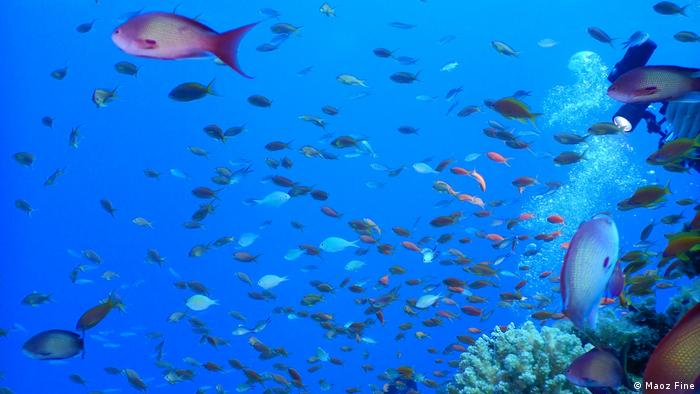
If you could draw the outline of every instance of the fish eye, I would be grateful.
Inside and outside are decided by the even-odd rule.
[[[116,29],[114,32],[114,34],[119,34],[120,33],[120,29]]]

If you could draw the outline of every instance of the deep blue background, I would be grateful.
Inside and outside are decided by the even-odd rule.
[[[460,107],[509,95],[520,88],[534,91],[528,102],[537,113],[551,88],[575,82],[566,64],[576,51],[595,50],[610,67],[622,54],[618,39],[614,48],[590,39],[585,28],[598,25],[615,37],[627,37],[637,30],[646,30],[661,45],[651,62],[698,67],[700,45],[675,42],[673,33],[698,27],[699,4],[689,7],[689,17],[665,17],[652,12],[653,1],[522,2],[514,1],[336,1],[337,17],[328,18],[318,12],[320,2],[164,1],[150,5],[134,0],[4,2],[2,6],[3,74],[0,208],[3,219],[0,328],[22,325],[0,340],[0,369],[7,385],[18,393],[85,392],[66,377],[79,372],[91,390],[110,388],[132,391],[124,377],[105,375],[102,367],[134,368],[157,391],[191,393],[199,386],[220,383],[230,392],[245,379],[239,371],[216,375],[199,368],[194,382],[168,387],[153,364],[154,342],[143,335],[155,330],[165,335],[165,359],[182,368],[186,356],[223,365],[232,357],[263,373],[279,360],[297,368],[313,393],[320,377],[336,385],[332,391],[379,382],[377,373],[406,363],[425,375],[448,366],[433,363],[436,358],[454,359],[457,354],[431,356],[426,348],[442,349],[471,326],[484,328],[526,320],[528,311],[498,308],[486,323],[463,315],[455,307],[441,306],[462,316],[435,329],[422,327],[419,321],[433,316],[432,309],[413,319],[402,312],[403,299],[421,296],[421,287],[402,286],[402,300],[385,310],[387,326],[374,325],[365,331],[378,345],[358,344],[348,338],[325,339],[323,330],[310,319],[289,320],[270,311],[277,306],[300,308],[299,298],[316,290],[307,283],[314,279],[338,284],[346,275],[371,287],[395,263],[408,268],[408,274],[392,277],[391,287],[408,278],[427,278],[425,285],[453,275],[473,280],[456,266],[422,265],[417,254],[403,250],[390,227],[410,227],[421,217],[412,240],[453,231],[455,240],[440,249],[457,248],[476,261],[492,260],[500,254],[485,241],[463,232],[469,227],[507,234],[505,228],[490,228],[491,219],[473,218],[474,206],[462,203],[435,210],[433,203],[446,197],[431,190],[435,179],[448,180],[457,190],[511,203],[494,211],[494,217],[507,219],[542,203],[531,199],[542,187],[533,188],[520,197],[510,182],[522,174],[567,183],[582,168],[592,168],[601,187],[581,183],[553,201],[552,211],[535,212],[541,219],[552,213],[579,218],[609,209],[643,183],[671,181],[673,200],[698,195],[697,175],[670,174],[643,163],[657,142],[641,128],[629,136],[607,138],[597,154],[616,152],[624,163],[593,155],[574,167],[553,167],[551,160],[512,150],[482,135],[487,119],[505,120],[487,109],[468,118],[446,117],[445,91],[463,84]],[[265,18],[257,11],[264,6],[280,10],[283,21],[304,27],[275,53],[259,53],[254,48],[272,37],[267,19],[243,39],[239,53],[242,69],[257,78],[249,81],[209,60],[162,61],[134,58],[119,51],[109,37],[121,14],[139,9],[168,11],[178,4],[180,12],[221,31]],[[114,313],[88,334],[85,360],[73,359],[57,366],[23,357],[20,345],[34,333],[48,328],[72,328],[80,314],[121,285],[128,313]],[[371,217],[398,251],[390,258],[372,251],[362,258],[347,252],[285,261],[283,255],[300,243],[317,244],[329,235],[356,239],[346,221]],[[303,114],[322,115],[320,108],[328,103],[341,109],[339,117],[325,117],[329,133],[367,135],[379,158],[362,157],[330,161],[303,158],[296,150],[305,143],[334,150],[318,141],[323,131],[296,118]],[[185,310],[184,300],[192,293],[174,288],[168,268],[207,285],[222,305],[194,314],[208,323],[213,334],[231,339],[231,345],[217,351],[199,341],[186,322],[167,324],[169,313]],[[210,184],[213,168],[245,157],[255,169],[242,183],[225,188],[215,215],[205,221],[205,230],[186,230],[182,226],[200,202],[189,192],[193,187]],[[278,209],[246,206],[241,201],[280,189],[259,181],[274,172],[330,192],[328,204],[344,214],[340,221],[320,214],[322,204],[307,197],[295,199]],[[260,362],[244,337],[230,337],[237,322],[226,314],[230,310],[242,311],[251,323],[273,315],[271,327],[256,336],[271,347],[285,346],[291,357]],[[215,250],[196,260],[186,257],[191,246],[248,231],[262,234],[248,250],[261,256],[258,263],[245,265],[232,260],[233,246]],[[427,157],[457,159],[456,165],[478,169],[488,181],[487,193],[480,193],[474,181],[444,173],[438,176],[417,174],[409,166]],[[649,219],[683,210],[672,203],[656,211],[614,212],[626,251]],[[310,310],[332,313],[338,325],[367,318],[353,300],[357,295],[341,289]],[[245,271],[255,281],[267,272],[291,277],[276,290],[277,301],[253,301],[245,295],[252,289],[235,278],[235,271]],[[166,98],[171,88],[186,81],[208,82],[215,77],[218,96],[184,104]],[[70,269],[83,261],[68,252],[94,248],[104,258],[101,267],[80,276],[94,280],[94,284],[74,285],[69,280]],[[245,124],[248,131],[222,145],[200,131],[211,122],[226,127]],[[544,116],[541,137],[525,137],[539,153],[564,151],[550,137],[562,127],[548,125]],[[558,271],[563,253],[558,246],[562,237],[533,263],[534,276],[544,270]],[[315,374],[305,372],[318,345],[345,361],[344,368],[328,364]],[[426,224],[433,216],[461,210],[467,218],[455,227],[438,232]],[[510,169],[481,158],[469,164],[460,161],[469,153],[494,150],[515,158]],[[406,66],[371,54],[376,46],[399,50],[397,54],[420,58],[418,65]],[[118,87],[119,98],[105,108],[96,108],[90,99],[93,89]],[[19,305],[22,298],[33,290],[53,294],[55,302],[34,308]],[[399,86],[387,78],[396,71],[421,71],[419,83]],[[489,46],[493,39],[503,40],[521,52],[520,58],[503,57]],[[292,157],[294,169],[273,171],[264,165],[265,157]],[[393,179],[368,167],[372,162],[409,167]],[[367,81],[368,89],[342,85],[334,80],[339,73],[351,73]],[[128,59],[141,68],[136,78],[115,73],[113,63]],[[156,248],[168,259],[163,269],[143,262],[147,248]],[[269,154],[262,147],[271,140],[293,141],[293,151]],[[574,127],[582,133],[591,123],[608,119],[615,107],[609,102],[607,108]],[[20,150],[36,154],[33,168],[22,168],[10,157]],[[250,106],[245,98],[258,93],[274,100],[270,110]],[[82,140],[77,151],[68,146],[69,129],[81,123]],[[13,206],[16,198],[26,199],[37,209],[30,218]],[[349,274],[342,267],[355,257],[368,263],[360,272]],[[66,175],[46,188],[42,182],[56,169],[67,166]],[[99,199],[109,198],[117,209],[115,220],[100,209]],[[404,341],[394,342],[400,322],[414,322]],[[111,350],[89,336],[99,332],[121,347]],[[418,136],[399,135],[395,128],[408,124],[421,129]],[[195,144],[211,152],[209,159],[193,156],[186,148]],[[138,228],[130,221],[138,215],[153,221],[154,229]],[[68,76],[62,81],[53,80],[48,73],[67,64]],[[549,290],[552,284],[532,281],[525,294]],[[561,43],[552,49],[539,48],[536,41],[549,36]],[[188,181],[171,177],[167,170],[178,167],[192,177]],[[388,26],[393,20],[416,24],[415,30],[401,30]],[[108,283],[98,276],[107,269],[120,273],[120,278]],[[95,19],[93,31],[77,34],[76,25]],[[499,267],[517,273],[517,253]],[[159,180],[144,178],[142,170],[150,167],[162,172]],[[495,308],[498,288],[477,292],[492,299],[489,309]],[[438,70],[452,60],[461,64],[452,74]],[[39,124],[44,115],[56,117],[53,130]],[[373,190],[364,186],[367,181],[388,181],[384,188]],[[500,292],[509,289],[520,279],[502,278]],[[420,328],[433,338],[419,342],[412,334]],[[675,230],[667,226],[651,236],[663,247],[662,233]],[[290,219],[308,225],[302,233],[289,227]],[[418,102],[415,95],[440,96],[433,103]],[[437,40],[451,33],[458,38],[442,46]],[[658,291],[660,305],[676,290]],[[309,263],[321,267],[307,274],[299,270]],[[363,373],[360,364],[374,364],[375,373]],[[313,65],[310,75],[298,77],[297,70]],[[356,101],[348,98],[365,90],[371,95]],[[473,243],[460,245],[455,239],[468,235]],[[505,122],[523,132],[532,126]],[[354,346],[350,354],[339,351],[341,345]],[[265,230],[257,229],[264,220],[273,220]],[[569,236],[578,223],[568,222]],[[368,297],[384,291],[367,290]]]

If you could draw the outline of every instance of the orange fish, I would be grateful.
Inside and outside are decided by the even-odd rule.
[[[360,234],[360,238],[361,242],[371,244],[373,244],[377,242],[375,238],[373,236],[365,234],[361,235]]]
[[[383,326],[385,323],[383,312],[381,310],[377,310],[377,311],[375,314],[377,318],[381,324]]]
[[[335,218],[340,218],[342,215],[332,208],[328,206],[324,206],[321,208],[321,212],[330,217]]]
[[[476,180],[480,187],[483,193],[486,191],[486,182],[482,175],[478,173],[476,169],[474,169],[469,175],[474,179]]]
[[[554,224],[560,224],[564,223],[564,218],[561,216],[557,214],[555,214],[548,216],[547,219],[548,222]]]
[[[463,293],[465,289],[463,287],[455,286],[449,286],[448,289],[448,291],[459,294],[461,294]]]
[[[531,219],[535,217],[535,214],[533,213],[523,213],[518,216],[518,220],[522,221]]]
[[[414,243],[409,241],[402,241],[401,244],[403,247],[409,250],[421,253],[421,249]]]
[[[543,279],[551,275],[552,272],[550,271],[546,271],[542,272],[539,276],[539,278]]]
[[[483,209],[485,206],[485,204],[481,198],[467,194],[460,194],[456,197],[461,201],[465,201],[477,206],[481,207]]]
[[[491,151],[486,153],[487,157],[493,161],[500,164],[504,164],[509,167],[510,167],[510,165],[508,161],[513,158],[507,158],[496,152]]]
[[[451,170],[452,173],[458,175],[469,175],[470,172],[468,170],[461,167],[452,167]]]
[[[522,194],[525,188],[531,186],[535,184],[537,184],[537,180],[534,178],[526,176],[521,177],[517,178],[511,182],[512,184],[513,185],[517,187],[519,193]]]
[[[457,305],[456,301],[455,301],[450,298],[444,297],[441,301],[443,304],[456,306]]]
[[[438,316],[443,317],[451,321],[455,319],[457,316],[453,313],[448,311],[442,310],[441,310],[437,312],[437,314]]]
[[[386,286],[389,284],[389,275],[385,275],[381,277],[378,282],[383,285]]]
[[[479,316],[483,314],[482,310],[473,306],[466,305],[468,306],[462,306],[461,311],[464,313],[471,316]]]
[[[700,383],[700,303],[688,311],[676,325],[656,346],[647,363],[644,373],[644,382],[653,382],[655,387],[651,389],[647,387],[643,393],[647,394],[662,393],[670,392],[664,389],[668,383],[675,393],[694,393]],[[686,385],[681,387],[675,385],[680,383]],[[689,388],[691,384],[695,385],[694,389]]]
[[[505,240],[506,239],[502,236],[498,234],[492,233],[485,235],[485,238],[491,241],[498,242]]]
[[[475,217],[482,218],[489,217],[491,214],[491,212],[487,210],[480,210],[473,213]]]

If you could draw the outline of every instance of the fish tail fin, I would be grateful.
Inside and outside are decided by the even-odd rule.
[[[619,295],[619,302],[620,306],[624,308],[628,308],[630,307],[630,303],[628,298],[625,294],[623,290]]]
[[[692,89],[695,91],[700,91],[700,72],[697,72],[691,75],[692,81]]]
[[[679,13],[682,15],[687,17],[686,10],[690,5],[689,3],[688,5],[686,5],[682,7],[681,8]]]
[[[215,55],[235,71],[247,78],[252,79],[252,77],[244,73],[239,66],[237,59],[237,52],[238,46],[241,40],[246,33],[259,23],[255,22],[220,34],[215,36],[211,51]]]
[[[206,93],[210,95],[214,95],[214,96],[218,95],[214,89],[215,78],[213,78],[208,84],[206,87]]]

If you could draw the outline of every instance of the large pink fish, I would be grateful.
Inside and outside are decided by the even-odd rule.
[[[237,59],[237,47],[244,34],[252,28],[256,23],[237,28],[220,34],[200,22],[172,13],[153,12],[137,15],[115,29],[112,34],[112,41],[125,52],[136,56],[161,59],[177,59],[199,57],[205,56],[209,53],[213,54],[229,66],[242,75],[249,78],[239,67]]]
[[[643,66],[631,70],[619,76],[609,88],[607,92],[610,97],[616,100],[627,103],[665,101],[681,98],[687,94],[700,91],[700,69],[687,68],[674,66]]]
[[[615,224],[610,217],[603,215],[598,215],[592,219],[581,224],[571,241],[563,262],[560,279],[564,313],[572,322],[575,326],[582,330],[586,328],[595,328],[600,301],[614,276],[615,268],[617,264],[619,247],[619,235]],[[619,285],[615,283],[615,291],[619,293]]]

